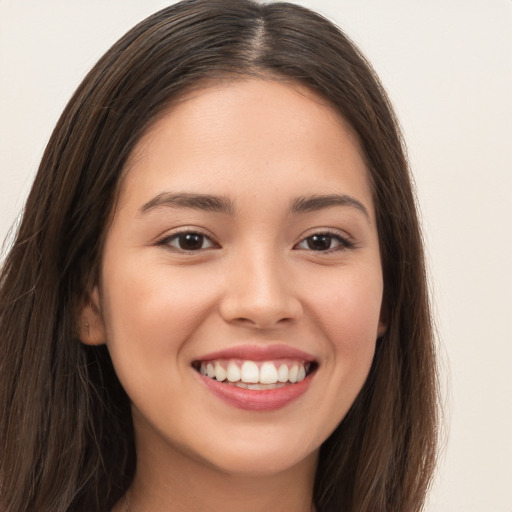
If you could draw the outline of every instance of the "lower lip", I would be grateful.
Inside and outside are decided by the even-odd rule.
[[[237,408],[252,411],[273,411],[284,407],[304,394],[308,388],[313,374],[308,375],[305,379],[300,382],[273,389],[263,390],[252,390],[238,387],[217,381],[197,373],[198,376],[211,392],[228,404]]]

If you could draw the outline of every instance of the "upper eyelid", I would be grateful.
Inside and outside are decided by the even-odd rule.
[[[164,233],[156,238],[165,238],[175,236],[182,234],[191,233],[195,233],[203,235],[209,238],[215,238],[213,234],[208,230],[204,228],[198,226],[190,225],[191,226],[187,225],[183,226],[179,226],[171,229],[166,230]]]
[[[181,228],[176,228],[176,231],[166,233],[156,238],[156,245],[163,245],[167,243],[171,240],[176,238],[181,235],[188,234],[198,234],[206,238],[212,242],[215,246],[220,247],[219,243],[213,235],[207,232],[203,229],[196,227],[185,227]]]
[[[297,245],[316,235],[326,235],[339,240],[347,244],[352,244],[353,242],[351,238],[347,236],[343,236],[337,233],[333,232],[322,231],[320,232],[316,232],[301,238],[295,245]]]
[[[347,233],[333,228],[324,228],[326,229],[318,228],[320,229],[315,229],[309,233],[303,234],[299,240],[293,245],[293,249],[295,250],[315,253],[317,255],[324,255],[337,253],[358,248],[359,246],[358,242],[351,236]],[[316,235],[327,235],[339,240],[339,245],[325,250],[319,251],[298,247],[302,244],[309,238]]]
[[[354,241],[353,236],[346,231],[336,228],[325,228],[319,227],[321,228],[312,228],[302,233],[299,238],[297,243],[298,243],[310,237],[315,235],[319,235],[323,234],[333,236],[349,241]]]

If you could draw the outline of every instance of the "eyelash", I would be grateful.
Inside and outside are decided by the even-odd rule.
[[[327,230],[323,231],[316,232],[302,239],[299,243],[294,246],[294,248],[299,248],[300,245],[306,243],[316,237],[321,238],[328,238],[330,242],[336,242],[336,245],[325,250],[315,250],[310,247],[301,249],[298,250],[306,250],[317,253],[329,254],[330,253],[347,250],[351,249],[355,247],[354,241],[347,237],[341,236],[339,233]]]
[[[187,253],[196,253],[215,248],[221,247],[207,235],[198,230],[184,230],[165,237],[156,243],[157,246],[165,246],[175,250],[178,252]],[[176,241],[179,245],[180,238],[189,236],[188,237],[196,236],[201,238],[202,246],[206,240],[210,244],[209,247],[201,247],[197,249],[185,249],[178,246],[178,247],[172,245],[172,242]]]
[[[165,246],[177,251],[187,254],[196,253],[220,247],[211,237],[198,230],[184,230],[165,237],[156,243],[157,246]],[[327,230],[313,233],[294,245],[294,250],[302,250],[325,254],[352,249],[356,245],[351,239],[342,236],[338,233]],[[197,237],[201,243],[201,247],[194,249],[186,249],[182,247],[172,245],[173,241],[180,245],[180,241],[185,241],[183,237]],[[327,238],[330,243],[334,242],[337,244],[333,247],[330,247],[324,250],[320,249],[316,250],[311,247],[310,243],[315,237],[322,238]],[[209,247],[202,247],[205,242],[209,243]],[[303,244],[307,244],[309,247],[299,247]]]

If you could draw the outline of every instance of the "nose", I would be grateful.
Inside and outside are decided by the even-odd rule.
[[[294,283],[287,264],[283,259],[270,252],[270,254],[241,255],[235,264],[230,266],[223,296],[220,306],[220,314],[226,322],[259,329],[272,329],[298,320],[302,314],[302,304],[294,287]]]

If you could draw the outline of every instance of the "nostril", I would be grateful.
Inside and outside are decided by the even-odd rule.
[[[263,329],[267,329],[290,324],[295,319],[288,317],[276,318],[268,315],[260,316],[254,315],[254,318],[242,317],[234,318],[231,322],[242,326],[258,328]]]

